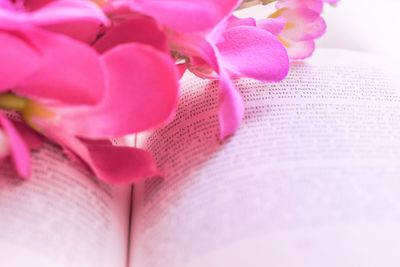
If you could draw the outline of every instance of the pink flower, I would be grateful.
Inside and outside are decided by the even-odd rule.
[[[240,94],[234,87],[231,78],[238,77],[249,77],[266,81],[276,81],[284,78],[288,70],[288,60],[286,52],[282,45],[275,36],[267,31],[257,28],[253,19],[251,25],[230,19],[229,14],[240,4],[240,0],[206,1],[196,1],[182,0],[174,1],[136,0],[134,1],[113,1],[104,7],[111,18],[117,18],[112,20],[113,26],[94,46],[101,52],[117,44],[140,39],[134,35],[134,29],[163,29],[158,23],[163,25],[168,38],[161,32],[154,41],[148,36],[139,33],[138,37],[146,37],[139,42],[153,45],[162,51],[170,49],[176,57],[185,59],[189,69],[197,75],[204,78],[219,79],[221,89],[219,114],[222,139],[234,133],[240,124],[244,110]],[[152,19],[144,16],[136,13],[142,13],[153,17]],[[118,23],[118,17],[123,19]]]
[[[220,132],[220,136],[222,139],[233,134],[239,128],[244,112],[242,97],[232,82],[232,78],[241,77],[247,77],[257,79],[263,81],[277,81],[283,79],[286,75],[288,71],[288,57],[285,49],[279,41],[274,35],[267,31],[256,27],[255,21],[251,19],[245,20],[240,20],[233,17],[229,17],[222,21],[214,30],[207,33],[187,34],[183,34],[170,32],[169,36],[171,45],[176,54],[185,59],[189,70],[201,77],[205,78],[218,79],[220,88],[219,110]]]
[[[325,32],[326,28],[325,22],[318,12],[311,8],[307,7],[307,4],[312,1],[307,1],[302,4],[292,5],[279,9],[267,19],[258,21],[258,26],[275,33],[286,48],[291,59],[303,59],[310,56],[315,49],[315,44],[314,40],[319,37]],[[314,1],[312,3],[316,3],[319,1]]]
[[[12,108],[18,111],[31,126],[75,153],[89,165],[99,178],[109,182],[130,182],[155,173],[154,163],[150,155],[139,149],[114,147],[109,144],[89,143],[81,138],[86,138],[102,140],[106,138],[115,137],[144,130],[158,125],[172,116],[177,102],[178,74],[173,61],[169,56],[147,45],[136,43],[123,44],[115,47],[100,55],[91,47],[67,37],[36,28],[29,28],[25,30],[0,32],[0,55],[3,59],[0,63],[0,92],[12,92],[16,100]],[[21,160],[26,168],[30,163],[26,160]],[[109,159],[106,155],[112,155],[114,159]]]

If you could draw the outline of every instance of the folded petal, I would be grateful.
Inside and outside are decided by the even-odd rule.
[[[185,63],[179,63],[181,64],[177,64],[178,74],[179,72],[179,78],[182,78],[187,69],[187,67]]]
[[[24,2],[24,11],[16,9],[0,9],[0,28],[12,30],[23,29],[27,27],[36,26],[42,27],[55,32],[61,33],[85,42],[92,42],[99,33],[101,24],[106,25],[110,22],[100,7],[89,1],[72,0],[40,1],[32,1]]]
[[[162,23],[175,30],[181,32],[197,32],[211,29],[234,10],[240,3],[240,0],[217,0],[219,1],[211,0],[136,0],[135,4],[140,10],[140,11],[152,16]]]
[[[102,10],[102,9],[92,2],[88,1],[74,0],[59,0],[50,2],[46,5],[41,8],[29,13],[25,13],[27,17],[26,18],[29,22],[34,23],[37,25],[44,25],[57,24],[62,23],[66,21],[71,21],[92,22],[100,24],[101,23],[106,25],[109,24],[109,20]]]
[[[90,166],[93,170],[99,179],[112,184],[128,184],[141,181],[143,179],[159,175],[153,157],[147,152],[143,150],[135,148],[100,144],[87,144],[87,148],[90,158]]]
[[[13,123],[18,132],[21,136],[25,142],[29,149],[37,149],[41,147],[43,143],[43,139],[44,137],[40,135],[27,125],[21,121],[13,121]]]
[[[257,20],[257,27],[266,30],[275,35],[279,35],[285,27],[286,23],[286,19],[282,18],[284,17],[281,17],[277,18],[270,18]]]
[[[179,84],[178,79],[179,75],[175,64],[169,56],[151,47],[145,45],[132,43],[119,46],[106,52],[103,57],[104,62],[108,70],[108,88],[103,100],[99,105],[85,112],[65,113],[60,122],[67,131],[83,137],[92,138],[104,138],[117,137],[155,127],[171,117],[176,108]]]
[[[93,42],[97,37],[101,29],[101,25],[108,25],[109,23],[108,19],[100,7],[89,1],[73,0],[58,0],[52,2],[32,13],[27,18],[28,22],[52,31],[64,34],[84,42],[89,43]]]
[[[305,41],[294,42],[289,40],[282,39],[282,40],[286,47],[290,59],[297,60],[304,59],[311,56],[315,49],[315,44],[313,40]]]
[[[243,100],[240,94],[240,92],[236,89],[228,75],[224,70],[220,74],[220,80],[219,85],[220,89],[219,106],[219,112],[218,112],[220,127],[220,139],[222,140],[234,134],[239,127],[244,115],[244,111]]]
[[[103,140],[98,142],[94,141],[86,141],[53,129],[47,133],[51,139],[55,141],[66,149],[72,152],[85,163],[89,166],[96,176],[99,179],[111,184],[127,184],[140,181],[146,178],[158,175],[158,172],[153,157],[147,152],[143,150],[131,147],[113,146],[110,142]]]
[[[228,17],[226,28],[241,26],[256,26],[256,21],[255,19],[251,17],[245,18],[239,18],[233,15],[232,15]]]
[[[129,19],[114,26],[103,36],[94,44],[95,49],[101,53],[103,53],[108,50],[118,45],[132,42],[146,44],[151,46],[164,52],[168,52],[169,50],[166,36],[162,30],[159,24],[153,19],[147,16],[140,15],[136,15]]]
[[[6,134],[8,138],[8,140],[11,150],[11,154],[17,171],[19,175],[20,175],[24,178],[29,178],[31,171],[31,161],[30,156],[29,149],[24,140],[10,121],[6,118],[4,114],[0,114],[0,123]]]
[[[10,32],[0,32],[0,92],[6,91],[14,88],[19,83],[30,75],[39,68],[41,61],[40,54],[32,47],[19,38],[19,36]]]
[[[280,41],[274,35],[267,31],[255,27],[243,26],[238,26],[226,30],[223,35],[224,41],[217,44],[220,55],[220,64],[235,74],[239,76],[247,77],[265,81],[277,81],[281,80],[287,75],[289,67],[289,62],[286,50]]]
[[[50,100],[70,104],[95,104],[101,99],[105,90],[105,80],[104,65],[96,51],[92,48],[82,43],[62,35],[50,33],[39,29],[30,29],[24,32],[28,39],[40,50],[42,58],[42,65],[36,72],[31,75],[22,83],[14,91],[21,95],[40,100]]]
[[[318,38],[325,33],[326,29],[326,24],[323,18],[317,13],[313,11],[306,9],[289,10],[284,13],[285,14],[284,18],[285,18],[289,21],[283,32],[280,34],[285,38],[296,41],[304,41]],[[310,19],[305,16],[307,16],[314,18],[310,22]]]

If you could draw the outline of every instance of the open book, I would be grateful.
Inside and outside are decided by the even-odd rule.
[[[270,84],[241,79],[237,84],[243,94],[246,108],[245,120],[237,134],[223,142],[218,141],[217,102],[217,84],[186,75],[182,83],[182,99],[176,119],[165,127],[145,136],[139,136],[137,145],[152,151],[164,176],[150,179],[134,187],[110,187],[100,183],[88,172],[67,160],[56,146],[49,144],[34,154],[34,175],[30,181],[18,180],[7,162],[2,163],[0,170],[0,266],[156,267],[245,266],[303,267],[320,266],[400,266],[400,104],[399,69],[370,55],[336,50],[319,50],[313,58],[305,62],[293,63],[289,76],[283,82]]]

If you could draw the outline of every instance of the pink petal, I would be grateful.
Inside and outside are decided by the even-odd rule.
[[[313,40],[307,41],[305,41],[295,42],[283,39],[287,48],[287,51],[290,59],[298,60],[303,59],[304,59],[311,56],[315,49],[315,44]]]
[[[108,19],[104,13],[97,5],[89,1],[73,0],[57,0],[50,3],[35,12],[32,12],[28,18],[29,22],[36,25],[41,26],[49,30],[67,35],[83,42],[90,43],[94,41],[100,32],[102,25],[108,25],[109,23]]]
[[[178,72],[175,65],[170,56],[160,52],[151,47],[145,45],[132,43],[119,46],[106,52],[103,57],[104,62],[108,69],[109,76],[108,90],[102,102],[92,110],[86,112],[77,112],[63,116],[61,123],[66,130],[83,137],[92,138],[105,138],[122,136],[130,133],[139,132],[157,126],[170,118],[175,110],[177,102],[179,85],[178,80]]]
[[[111,184],[128,184],[141,181],[143,179],[159,175],[153,157],[147,152],[143,150],[135,148],[107,145],[88,144],[87,147],[91,160],[91,167],[99,179],[100,179]]]
[[[243,100],[238,90],[234,86],[227,73],[223,71],[220,75],[220,86],[219,111],[220,135],[220,139],[222,140],[234,134],[239,127],[244,115],[244,111]]]
[[[289,62],[286,50],[276,36],[264,30],[254,27],[241,26],[232,28],[226,30],[223,35],[225,41],[217,44],[218,49],[220,53],[220,61],[222,65],[235,74],[241,77],[247,77],[265,81],[277,81],[281,80],[287,75],[289,67]]]
[[[50,138],[74,153],[88,165],[95,174],[97,178],[111,184],[127,184],[139,181],[149,177],[159,175],[153,157],[147,152],[143,150],[135,148],[118,146],[113,146],[110,142],[102,140],[98,142],[92,141],[85,141],[63,133],[62,131],[55,132],[54,129],[49,132]]]
[[[19,38],[19,36],[11,33],[1,32],[0,33],[0,92],[6,91],[14,88],[19,83],[35,71],[37,70],[41,62],[39,53],[32,47]]]
[[[285,14],[290,12],[291,13],[284,16],[292,23],[293,27],[286,27],[281,34],[284,38],[296,41],[304,41],[308,40],[315,39],[323,35],[326,30],[326,24],[323,18],[316,13],[312,11],[304,9],[298,9],[297,11],[293,10],[288,10]],[[297,16],[296,21],[291,21],[295,18],[288,16]],[[310,18],[305,18],[305,16],[313,17],[312,21],[309,21]]]
[[[156,21],[149,17],[141,15],[137,15],[128,20],[118,24],[114,27],[113,27],[102,37],[93,45],[101,54],[108,50],[120,44],[128,43],[133,42],[145,44],[152,46],[157,49],[164,52],[168,52],[169,50],[166,37],[159,24],[156,23]]]
[[[43,27],[49,30],[65,34],[85,42],[92,42],[99,33],[101,24],[107,25],[109,22],[106,16],[99,7],[90,1],[70,0],[58,0],[56,1],[39,1],[24,3],[24,7],[29,11],[23,11],[16,9],[0,9],[0,28],[4,29],[19,30],[27,28],[25,27],[38,26]]]
[[[198,32],[212,29],[216,25],[224,18],[228,15],[240,4],[241,0],[217,0],[219,1],[211,0],[136,0],[135,5],[143,12],[154,17],[163,24],[167,25],[176,31],[183,32]]]
[[[3,9],[13,9],[14,7],[13,8],[13,3],[11,1],[7,0],[0,0],[0,8]]]
[[[24,9],[29,11],[33,11],[42,7],[50,3],[55,0],[24,0]]]
[[[179,63],[181,64],[177,64],[178,74],[179,72],[179,78],[182,78],[187,69],[187,67],[185,63]]]
[[[87,22],[83,23],[79,21],[75,21],[71,22],[65,22],[60,24],[48,25],[41,27],[44,29],[51,32],[60,33],[87,44],[92,44],[96,40],[102,29],[101,25],[97,23],[93,23]]]
[[[230,17],[229,15],[227,26],[226,24],[226,28],[241,26],[256,26],[256,21],[255,19],[250,17],[248,18],[239,18],[233,15],[231,15]]]
[[[21,136],[16,129],[8,119],[2,114],[0,114],[0,123],[6,133],[8,137],[11,148],[11,152],[16,169],[19,175],[25,178],[29,178],[31,171],[31,162],[30,155],[28,147]]]
[[[278,17],[280,18],[276,18],[270,19],[272,18],[257,20],[257,27],[266,30],[275,35],[279,35],[283,30],[285,26],[287,20],[282,17]]]
[[[322,11],[323,5],[323,1],[321,0],[279,0],[276,5],[276,8],[279,9],[287,7],[291,8],[302,7],[306,7],[315,11],[316,12],[321,13]]]
[[[61,35],[49,33],[38,29],[30,29],[26,34],[29,38],[41,51],[43,59],[43,64],[40,69],[23,82],[15,91],[22,95],[41,100],[47,99],[72,104],[93,104],[98,102],[102,97],[105,90],[105,81],[104,66],[99,56],[94,49],[82,43]]]
[[[18,132],[24,140],[27,145],[30,149],[37,149],[41,147],[43,143],[43,136],[40,135],[27,125],[25,123],[18,121],[13,121],[14,125]]]
[[[109,21],[107,17],[104,13],[101,8],[92,2],[88,1],[74,0],[58,0],[50,2],[46,5],[39,9],[27,14],[30,15],[28,18],[30,22],[39,25],[47,25],[63,23],[63,22],[70,21],[93,22],[93,23],[109,25]]]

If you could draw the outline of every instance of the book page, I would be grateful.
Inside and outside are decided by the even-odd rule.
[[[32,153],[33,176],[27,181],[17,177],[13,167],[8,160],[1,162],[0,173],[0,266],[24,267],[29,266],[52,267],[68,267],[72,266],[87,267],[125,267],[127,258],[129,208],[131,191],[131,187],[111,187],[99,182],[82,164],[70,162],[58,147],[49,143],[45,143],[43,148]]]
[[[283,82],[268,84],[245,79],[236,82],[242,92],[246,109],[244,121],[239,131],[232,137],[222,142],[218,141],[218,124],[216,114],[218,84],[189,77],[184,82],[181,103],[177,117],[170,125],[149,135],[143,142],[143,146],[153,152],[164,175],[146,182],[137,193],[137,207],[134,225],[131,267],[190,266],[272,266],[276,267],[345,266],[400,266],[400,125],[400,88],[394,74],[398,70],[378,61],[374,56],[337,50],[320,50],[310,61],[293,63],[289,76]]]

